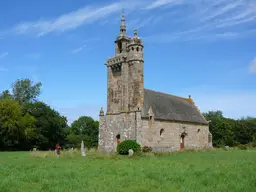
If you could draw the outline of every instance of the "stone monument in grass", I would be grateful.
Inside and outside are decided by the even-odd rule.
[[[82,140],[81,145],[81,154],[83,157],[86,156],[84,145],[84,142]]]

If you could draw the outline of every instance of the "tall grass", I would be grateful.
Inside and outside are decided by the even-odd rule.
[[[63,158],[76,158],[81,157],[81,152],[79,149],[76,149],[72,150],[61,150],[60,154],[58,157],[55,151],[33,151],[29,152],[30,156],[40,158],[50,158],[54,157]],[[90,149],[85,149],[86,153],[86,158],[102,158],[117,157],[117,154],[113,152],[114,153],[102,153],[97,150],[97,149],[92,148]],[[83,158],[85,158],[84,156]]]
[[[40,191],[53,192],[79,192],[84,191],[88,192],[93,191],[116,192],[140,192],[138,191],[153,192],[163,191],[172,192],[214,192],[218,191],[233,192],[239,192],[243,191],[254,192],[256,187],[256,166],[255,162],[256,156],[256,150],[221,149],[210,151],[184,151],[173,153],[150,153],[137,155],[131,158],[115,154],[101,154],[96,151],[86,151],[88,156],[82,157],[80,151],[62,151],[60,158],[57,158],[54,151],[43,152],[39,151],[33,152],[6,152],[0,153],[0,192],[36,192]]]

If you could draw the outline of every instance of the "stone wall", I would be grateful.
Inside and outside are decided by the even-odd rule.
[[[151,146],[154,151],[175,151],[180,149],[181,135],[185,132],[185,149],[198,149],[211,147],[212,143],[211,142],[211,138],[209,141],[209,134],[210,134],[208,125],[191,124],[187,123],[177,122],[151,120],[142,120],[142,125],[140,133],[141,141],[142,146]],[[160,135],[160,130],[163,129],[162,135]]]
[[[129,62],[129,80],[128,78],[129,86],[128,84],[129,92],[129,99],[128,110],[131,111],[135,111],[142,108],[143,98],[144,94],[143,92],[144,88],[143,75],[143,62],[135,61],[131,61],[133,62]]]
[[[118,112],[121,110],[122,104],[122,83],[122,73],[121,68],[120,68],[115,71],[110,67],[108,67],[108,84],[107,97],[108,105],[107,103],[108,108],[108,112],[112,112],[113,113]]]
[[[116,151],[117,142],[116,137],[119,133],[120,135],[120,141],[127,140],[136,140],[137,128],[137,120],[136,122],[137,117],[136,112],[131,112],[131,113],[109,114],[105,116],[100,116],[99,135],[99,151],[108,152]]]

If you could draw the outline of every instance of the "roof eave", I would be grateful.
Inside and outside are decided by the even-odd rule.
[[[154,118],[154,120],[161,121],[176,122],[186,123],[195,124],[205,125],[209,125],[209,122],[202,122],[190,121],[178,120],[168,119],[158,118]],[[140,118],[144,119],[148,119],[150,117],[148,116],[143,116]]]

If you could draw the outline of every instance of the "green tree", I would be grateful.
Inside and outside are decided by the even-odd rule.
[[[0,94],[0,99],[12,99],[12,96],[8,90],[6,90],[1,93],[3,94]]]
[[[207,113],[202,114],[205,116],[208,121],[210,121],[209,128],[213,138],[213,146],[217,147],[221,147],[226,145],[231,146],[237,145],[234,139],[234,136],[233,129],[235,121],[232,119],[228,119],[223,117],[223,113],[220,111],[210,111]]]
[[[203,113],[203,114],[207,120],[211,120],[220,118],[224,118],[223,113],[223,112],[218,110],[216,111],[210,111],[207,113]]]
[[[18,79],[17,81],[13,83],[12,88],[13,98],[21,103],[32,102],[36,101],[38,96],[39,96],[41,92],[41,88],[40,90],[42,84],[40,83],[36,83],[34,86],[33,83],[30,79]]]
[[[23,132],[21,124],[22,115],[21,106],[16,102],[12,100],[6,99],[2,100],[0,100],[0,132],[1,144],[2,148],[10,148],[20,143],[20,140],[23,134]]]
[[[8,99],[2,99],[4,100],[0,100],[0,147],[4,149],[24,149],[25,143],[26,143],[26,139],[30,139],[30,137],[26,138],[27,134],[25,133],[29,130],[32,130],[35,126],[35,122],[33,117],[28,114],[24,115],[23,117],[22,109],[21,105],[16,101]]]
[[[75,135],[81,137],[76,137],[77,139],[80,138],[80,141],[77,141],[80,143],[82,139],[84,140],[86,147],[91,148],[96,147],[98,144],[98,136],[99,122],[94,120],[93,118],[87,116],[83,116],[78,119],[79,120],[74,121],[71,125],[70,133],[68,137],[68,141],[71,142],[73,142],[74,145],[76,142],[74,142]]]
[[[83,139],[81,135],[77,135],[72,132],[70,132],[67,136],[67,142],[66,147],[79,147],[81,143],[82,138]]]
[[[36,119],[28,113],[26,113],[22,120],[22,124],[24,128],[24,135],[26,140],[25,145],[28,149],[31,149],[33,144],[34,142],[35,144],[35,142],[38,137],[36,127]]]
[[[247,144],[256,141],[256,118],[242,118],[244,119],[237,120],[235,125],[234,127],[234,131],[235,139],[238,143],[243,144]]]
[[[23,112],[24,114],[28,113],[33,116],[36,120],[36,121],[35,125],[37,134],[35,143],[32,144],[39,146],[41,147],[39,148],[46,149],[53,148],[56,144],[57,143],[64,144],[66,135],[64,129],[68,127],[67,125],[67,121],[66,117],[62,116],[56,111],[46,104],[42,102],[37,102],[33,103],[28,103],[24,104],[23,108]],[[29,129],[29,133],[31,133],[31,129]]]

